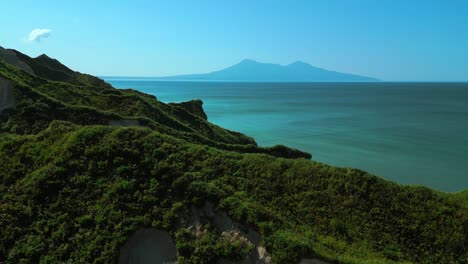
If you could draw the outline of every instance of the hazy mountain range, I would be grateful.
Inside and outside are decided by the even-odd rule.
[[[246,59],[225,69],[203,74],[194,74],[160,77],[160,79],[183,80],[196,80],[219,81],[245,81],[292,82],[374,82],[379,80],[369,77],[332,71],[316,67],[301,61],[297,61],[293,63],[284,66],[279,64],[263,63],[248,59]]]

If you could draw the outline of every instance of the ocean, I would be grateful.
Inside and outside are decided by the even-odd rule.
[[[131,88],[156,96],[161,102],[179,102],[194,99],[202,99],[210,122],[228,129],[241,132],[254,138],[262,146],[282,144],[312,153],[314,160],[335,166],[359,168],[386,179],[402,184],[421,185],[447,192],[459,191],[468,189],[468,83],[392,83],[388,82],[372,83],[252,83],[230,82],[191,82],[159,81],[149,78],[108,77],[104,79],[118,88]]]

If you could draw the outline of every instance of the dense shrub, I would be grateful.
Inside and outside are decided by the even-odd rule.
[[[468,191],[448,195],[424,187],[402,186],[355,169],[333,167],[310,160],[310,154],[282,146],[259,148],[251,138],[210,124],[201,111],[199,102],[182,105],[167,105],[150,96],[131,90],[117,90],[84,75],[59,75],[73,80],[64,82],[42,79],[49,71],[34,76],[0,61],[0,75],[14,81],[18,103],[15,110],[4,111],[0,118],[0,263],[107,263],[117,259],[120,248],[134,231],[142,227],[153,227],[169,231],[176,240],[181,263],[214,263],[221,258],[241,260],[252,247],[235,234],[221,233],[208,226],[200,230],[186,228],[193,206],[201,206],[208,201],[237,221],[258,231],[263,238],[261,242],[268,249],[275,263],[291,263],[303,257],[318,257],[341,263],[388,263],[406,261],[424,263],[466,263],[468,259]],[[109,120],[129,119],[139,122],[139,127],[110,127]],[[43,58],[34,63],[45,63],[55,71],[68,71],[54,61]]]

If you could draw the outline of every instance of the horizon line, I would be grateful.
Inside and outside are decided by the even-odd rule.
[[[154,79],[161,82],[226,82],[249,83],[458,83],[463,84],[468,83],[468,80],[463,81],[455,80],[446,81],[442,80],[441,81],[421,80],[387,80],[365,81],[292,81],[288,80],[280,81],[255,81],[233,80],[205,80],[195,79],[191,80],[185,79],[166,79],[166,76],[129,76],[107,75],[95,75],[98,77],[104,79],[113,79],[111,78],[120,79]]]

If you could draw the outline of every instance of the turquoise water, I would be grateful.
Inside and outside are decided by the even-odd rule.
[[[282,144],[311,152],[314,160],[337,166],[358,168],[399,183],[423,185],[444,191],[456,191],[468,189],[468,84],[446,83],[230,83],[208,82],[159,82],[151,79],[107,78],[110,83],[119,88],[132,88],[157,96],[162,102],[179,102],[197,98],[204,100],[204,108],[210,121],[223,127],[244,133],[255,138],[259,145],[266,146]]]

